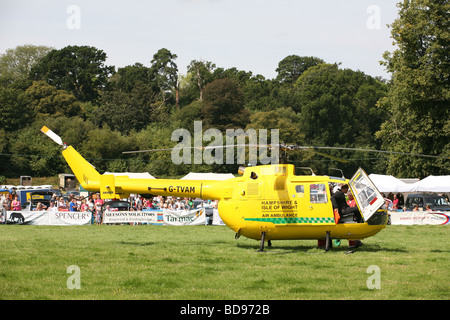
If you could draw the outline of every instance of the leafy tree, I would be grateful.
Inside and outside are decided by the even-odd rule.
[[[127,159],[130,168],[134,167],[140,169],[137,171],[147,171],[151,174],[157,177],[178,176],[184,175],[191,171],[191,166],[187,165],[175,165],[171,159],[171,152],[170,151],[158,151],[143,153],[132,155]],[[170,140],[173,130],[177,128],[176,123],[173,127],[170,123],[156,123],[135,134],[130,145],[133,148],[147,149],[146,150],[165,148],[172,148],[177,143]]]
[[[294,83],[301,75],[304,72],[310,67],[320,64],[325,62],[323,60],[315,57],[303,57],[296,55],[289,55],[278,63],[278,68],[275,70],[278,74],[276,79],[280,82],[285,83]]]
[[[99,126],[105,124],[110,128],[126,134],[133,130],[141,130],[149,124],[157,119],[159,110],[153,105],[155,93],[149,85],[138,82],[129,93],[115,90],[105,92],[100,100],[100,105],[93,112],[92,121]]]
[[[217,67],[214,63],[206,61],[202,61],[192,60],[187,68],[187,72],[191,75],[189,79],[191,80],[194,85],[196,85],[199,91],[199,101],[203,101],[203,90],[206,85],[207,84],[213,81],[214,77],[212,72]]]
[[[182,108],[187,105],[188,105],[194,101],[198,101],[199,93],[197,84],[194,83],[192,73],[187,73],[183,75],[182,73],[179,77],[179,98],[180,108]]]
[[[11,161],[14,165],[14,167],[10,169],[14,170],[16,175],[50,176],[55,175],[64,171],[65,165],[62,160],[61,151],[60,146],[41,134],[36,134],[39,130],[34,126],[30,126],[17,132],[14,140],[11,144],[10,150],[13,155]]]
[[[0,77],[6,78],[10,82],[27,79],[32,67],[40,61],[46,54],[52,50],[52,48],[47,46],[23,45],[17,47],[13,49],[7,49],[5,53],[0,55]]]
[[[4,128],[0,128],[0,173],[1,171],[0,180],[2,176],[3,178],[5,174],[10,174],[13,172],[11,172],[14,166],[10,163],[10,158],[8,153],[9,147],[9,142],[8,135],[5,130]],[[0,182],[1,185],[4,182]]]
[[[218,68],[214,70],[213,75],[214,79],[222,79],[226,78],[231,79],[236,81],[241,85],[242,85],[248,81],[252,76],[252,72],[248,72],[240,70],[236,69],[238,68],[233,67],[233,68],[226,69],[222,68]]]
[[[24,127],[31,122],[34,117],[33,110],[30,106],[30,101],[28,97],[23,90],[12,87],[0,87],[0,128],[4,129],[6,132],[10,132],[18,130]]]
[[[285,108],[281,108],[274,110],[257,112],[251,115],[251,123],[247,125],[246,130],[250,128],[257,129],[267,129],[268,131],[271,129],[279,129],[279,139],[280,143],[288,143],[301,144],[304,139],[304,136],[298,126],[299,116],[291,108],[287,107]]]
[[[39,131],[44,125],[50,128],[55,132],[62,138],[63,142],[68,145],[72,145],[76,148],[80,147],[83,143],[88,137],[89,132],[95,129],[96,127],[92,122],[76,116],[72,117],[62,116],[57,117],[42,117],[38,118],[33,122],[32,126],[35,132],[40,132]]]
[[[260,111],[268,111],[277,109],[287,105],[288,106],[292,106],[288,103],[283,103],[279,95],[280,85],[277,81],[265,79],[262,75],[256,75],[247,80],[245,83],[241,85],[244,101],[245,108],[249,110]]]
[[[36,116],[54,116],[52,117],[65,116],[71,117],[76,116],[83,116],[80,102],[70,93],[64,90],[59,90],[44,81],[34,81],[32,85],[25,91],[30,100]]]
[[[300,119],[298,123],[305,138],[304,142],[308,145],[319,146],[361,147],[374,148],[378,147],[374,138],[374,132],[384,120],[384,113],[376,108],[376,101],[386,94],[386,86],[375,79],[359,71],[353,71],[348,69],[340,70],[336,64],[321,64],[310,68],[301,75],[294,85],[295,94],[299,104]],[[352,154],[337,151],[332,154],[340,157],[354,159]],[[354,171],[360,163],[354,161],[350,165],[347,172]],[[325,157],[320,160],[326,161]]]
[[[123,151],[131,150],[132,148],[129,141],[126,136],[123,135],[116,131],[111,130],[107,125],[102,128],[96,128],[88,132],[87,137],[83,142],[79,150],[86,158],[90,162],[98,169],[100,173],[107,171],[117,166],[117,160],[120,160]],[[112,162],[111,167],[109,167],[109,162]]]
[[[244,108],[242,94],[237,82],[230,79],[218,79],[208,84],[204,90],[204,103],[203,112],[206,125],[204,127],[214,127],[220,130],[223,130],[227,128],[239,127],[244,128],[249,121],[249,111]]]
[[[150,68],[146,67],[140,63],[135,63],[134,65],[126,66],[118,69],[117,73],[114,74],[110,79],[111,85],[109,90],[116,90],[125,92],[129,93],[139,84],[150,84]]]
[[[335,64],[322,64],[309,69],[297,80],[295,87],[301,108],[298,110],[301,115],[300,125],[306,135],[305,137],[308,143],[318,143],[329,146],[337,144],[342,145],[368,139],[374,134],[369,132],[368,127],[377,128],[383,119],[383,114],[376,109],[376,102],[382,95],[386,94],[385,86],[381,83],[359,71],[353,71],[349,69],[342,70]]]
[[[99,96],[99,92],[105,89],[109,77],[114,71],[114,67],[105,65],[106,57],[106,53],[94,47],[84,46],[68,46],[62,49],[50,51],[39,63],[32,68],[30,75],[33,80],[44,80],[58,89],[62,89],[71,92],[75,97],[81,101],[95,101]]]
[[[169,98],[168,93],[175,93],[176,106],[179,107],[179,99],[178,76],[178,68],[175,62],[177,55],[171,53],[168,49],[162,48],[154,55],[151,61],[152,65],[150,71],[152,77],[156,83],[159,89],[161,99],[164,103]]]
[[[450,69],[449,65],[450,39],[450,4],[445,0],[411,0],[398,3],[399,10],[398,17],[391,26],[391,36],[394,40],[393,44],[397,47],[393,52],[385,52],[383,63],[392,74],[392,83],[388,96],[380,101],[380,105],[388,110],[389,118],[381,127],[377,135],[383,143],[383,148],[395,151],[427,154],[450,157],[450,100],[449,77]],[[450,168],[448,160],[392,155],[389,160],[388,172],[397,176],[410,177],[423,177],[433,174],[449,174]]]
[[[443,85],[448,79],[448,33],[443,31],[448,25],[448,21],[437,17],[448,14],[437,9],[441,2],[417,1],[411,2],[425,4],[413,14],[404,14],[410,22],[397,30],[399,53],[386,54],[386,65],[393,74],[392,90],[387,98],[388,85],[361,72],[347,69],[342,70],[336,65],[324,64],[320,58],[291,55],[279,62],[276,79],[271,79],[235,68],[217,68],[213,62],[192,60],[186,74],[180,77],[175,61],[178,57],[163,47],[152,58],[150,68],[138,63],[118,69],[114,74],[114,67],[105,65],[106,53],[93,47],[73,46],[51,51],[32,67],[28,79],[23,78],[24,69],[12,70],[23,76],[5,76],[0,65],[0,170],[7,170],[8,175],[30,174],[37,175],[52,175],[69,169],[60,155],[60,147],[37,132],[45,124],[61,136],[66,143],[74,145],[100,171],[148,171],[159,177],[180,176],[190,171],[236,171],[234,165],[173,165],[169,152],[158,152],[124,156],[120,153],[126,150],[167,148],[176,145],[170,139],[173,129],[184,128],[193,131],[194,120],[203,120],[203,129],[217,128],[224,132],[226,128],[280,129],[280,142],[309,145],[377,148],[382,141],[386,148],[395,148],[399,151],[424,152],[424,145],[441,148],[442,154],[449,154],[448,135],[450,128],[448,112],[448,89]],[[346,174],[362,164],[366,170],[377,167],[383,170],[384,161],[366,162],[371,155],[336,151],[331,153],[342,158],[355,158],[344,168]],[[288,155],[295,163],[313,167],[317,173],[330,166],[329,159],[299,152]],[[410,162],[404,161],[397,168],[408,173]],[[427,22],[421,23],[416,17],[422,15],[422,11],[426,11]],[[384,120],[389,120],[383,126],[376,141],[374,135]],[[445,169],[445,162],[436,161],[432,166]],[[422,32],[440,29],[433,35],[421,36]],[[442,142],[426,141],[422,136],[437,138]],[[403,141],[392,132],[408,137]],[[409,151],[404,147],[414,141]],[[408,128],[413,128],[414,134],[408,133]]]
[[[190,132],[194,132],[194,121],[198,120],[199,121],[203,120],[203,102],[196,100],[180,109],[175,111],[172,117],[172,121],[177,128],[182,128],[186,129]]]

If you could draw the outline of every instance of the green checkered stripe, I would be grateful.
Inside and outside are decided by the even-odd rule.
[[[279,218],[244,218],[244,220],[249,221],[267,222],[271,222],[275,224],[300,224],[305,223],[318,224],[333,223],[334,225],[335,221],[334,218],[330,217],[299,217],[291,218],[289,217],[285,218],[281,217]]]

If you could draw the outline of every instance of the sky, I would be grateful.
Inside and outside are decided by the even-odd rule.
[[[120,1],[88,0],[0,0],[0,54],[4,54],[7,49],[26,44],[50,46],[59,49],[69,45],[84,45],[93,46],[107,53],[106,65],[114,65],[117,69],[138,62],[150,67],[153,55],[161,48],[167,48],[178,57],[175,61],[181,74],[185,74],[187,67],[192,60],[202,60],[214,62],[217,67],[228,68],[234,67],[271,79],[277,76],[276,68],[281,60],[290,55],[319,57],[329,63],[341,63],[340,67],[361,71],[369,75],[389,79],[390,75],[380,63],[384,51],[394,51],[388,26],[397,18],[396,0],[151,0],[124,0]]]

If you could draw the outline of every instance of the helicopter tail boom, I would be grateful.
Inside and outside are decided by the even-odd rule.
[[[102,199],[117,199],[129,197],[129,194],[150,194],[167,196],[199,198],[219,199],[226,190],[221,185],[221,181],[182,180],[172,179],[148,179],[130,178],[127,176],[116,176],[112,174],[101,174],[70,145],[61,152],[82,187],[89,191],[99,191]]]
[[[210,189],[213,185],[220,184],[220,181],[187,180],[169,179],[133,179],[123,176],[103,175],[100,179],[110,179],[110,181],[115,183],[105,183],[101,180],[101,194],[102,198],[107,198],[109,194],[114,194],[127,195],[131,193],[140,194],[147,194],[167,196],[178,197],[201,198],[218,199],[217,195],[211,195],[205,191]]]
[[[99,190],[100,186],[101,176],[95,168],[87,161],[71,146],[68,146],[62,153],[73,172],[80,184],[83,188],[89,191],[95,191]]]
[[[88,162],[70,145],[63,151],[63,155],[76,177],[82,187],[89,191],[99,191],[102,199],[114,199],[127,198],[131,194],[150,194],[168,196],[181,197],[202,198],[207,195],[209,199],[216,199],[218,195],[214,195],[209,192],[204,192],[213,188],[216,190],[221,188],[215,188],[213,187],[221,181],[180,180],[174,179],[150,179],[130,178],[127,176],[116,176],[112,174],[99,174],[95,168]]]

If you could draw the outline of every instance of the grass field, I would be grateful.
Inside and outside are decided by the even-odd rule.
[[[167,226],[110,226],[102,225],[63,227],[38,226],[0,225],[0,299],[166,299],[191,299],[195,300],[216,299],[248,300],[337,299],[450,299],[449,284],[449,241],[450,230],[449,226],[389,226],[377,235],[365,240],[363,246],[348,255],[348,242],[343,240],[341,246],[326,252],[316,247],[317,241],[274,241],[273,246],[262,253],[258,252],[259,242],[241,237],[237,241],[230,229],[220,226],[171,227]],[[368,289],[367,282],[373,273],[367,271],[369,266],[377,266],[379,270],[381,289]],[[67,280],[76,273],[66,272],[71,265],[78,266],[81,289],[68,289]]]

